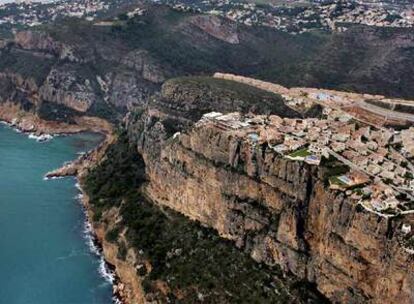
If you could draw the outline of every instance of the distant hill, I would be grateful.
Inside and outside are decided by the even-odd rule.
[[[15,39],[0,49],[0,77],[1,101],[12,100],[23,103],[29,108],[47,107],[42,113],[58,113],[62,106],[80,112],[85,112],[111,119],[119,119],[129,106],[145,103],[149,96],[160,90],[162,84],[169,78],[194,75],[210,75],[217,71],[234,73],[279,83],[286,86],[321,87],[381,94],[398,97],[414,98],[414,34],[410,29],[375,28],[364,26],[353,27],[344,33],[311,32],[299,35],[292,35],[262,27],[247,27],[218,17],[175,11],[165,6],[147,5],[144,14],[122,21],[117,21],[101,24],[73,19],[61,20],[50,26],[42,26],[30,31],[17,34]]]

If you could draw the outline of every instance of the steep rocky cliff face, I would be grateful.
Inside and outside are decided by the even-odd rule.
[[[102,161],[85,176],[80,178],[88,197],[87,203],[91,221],[104,247],[104,253],[108,262],[115,266],[117,274],[122,282],[117,287],[126,303],[287,303],[325,303],[326,299],[315,290],[314,286],[282,272],[278,266],[269,266],[255,262],[245,253],[237,249],[232,242],[221,238],[215,230],[196,222],[165,206],[154,204],[143,191],[142,187],[146,182],[145,162],[128,139],[125,133],[121,131],[116,142],[108,148]]]
[[[150,94],[159,89],[159,84],[163,82],[168,72],[167,65],[163,66],[144,50],[129,50],[121,47],[117,49],[112,45],[102,46],[92,46],[86,41],[77,40],[75,35],[73,40],[61,39],[55,32],[25,31],[16,33],[14,40],[9,42],[2,47],[0,61],[0,85],[1,91],[0,102],[13,102],[22,106],[23,110],[30,110],[35,113],[71,112],[75,115],[97,115],[113,121],[120,118],[119,114],[125,113],[127,107],[133,104],[142,103]],[[116,51],[107,50],[113,46]],[[50,115],[49,119],[55,119],[54,115]]]
[[[326,167],[314,167],[301,163],[280,158],[265,145],[252,147],[244,138],[231,135],[224,130],[213,126],[199,125],[175,115],[175,133],[168,130],[172,114],[157,105],[157,109],[136,112],[130,115],[127,121],[130,138],[143,158],[148,181],[143,191],[155,203],[175,210],[218,231],[221,236],[234,241],[235,245],[251,255],[254,260],[271,265],[278,264],[286,271],[294,273],[298,277],[315,283],[320,291],[334,302],[347,303],[412,303],[414,299],[414,257],[400,246],[400,229],[403,221],[414,223],[413,214],[401,218],[387,219],[360,209],[339,191],[329,190],[325,184]]]

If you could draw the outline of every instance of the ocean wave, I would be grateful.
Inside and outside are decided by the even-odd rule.
[[[122,301],[115,296],[111,298],[113,299],[112,300],[114,304],[123,304]]]
[[[102,253],[100,248],[96,245],[96,241],[94,235],[93,237],[93,232],[91,224],[90,225],[89,221],[86,221],[84,227],[84,237],[87,245],[90,251],[91,252],[96,255],[96,256],[101,257]]]
[[[90,252],[97,256],[99,259],[99,264],[98,271],[102,278],[110,284],[114,284],[115,280],[115,273],[109,268],[107,263],[104,259],[102,249],[98,246],[96,238],[94,234],[93,228],[91,224],[87,218],[87,213],[85,208],[83,208],[85,215],[86,219],[84,225],[84,231],[83,235]],[[81,199],[83,195],[80,192],[77,198]],[[80,189],[79,183],[76,183],[77,187]]]
[[[62,176],[53,176],[49,177],[45,176],[43,178],[44,181],[53,180],[62,179],[66,177]]]
[[[41,143],[49,141],[54,138],[53,137],[53,136],[49,134],[45,134],[37,135],[33,133],[29,133],[28,138],[30,139],[34,139],[38,142]]]
[[[89,220],[87,210],[82,202],[83,194],[79,181],[75,182],[75,187],[80,191],[76,197],[81,205],[83,211],[85,216],[83,235],[90,252],[94,254],[98,259],[99,263],[98,272],[103,279],[108,283],[112,285],[116,283],[117,278],[114,270],[110,268],[108,263],[105,261],[102,250],[96,238],[92,225]],[[120,299],[117,295],[113,295],[112,300],[113,304],[123,304]]]
[[[19,129],[15,127],[15,125],[6,121],[0,121],[0,125],[1,124],[7,127],[12,129],[16,132],[18,133],[22,133],[23,132]]]
[[[101,257],[99,267],[99,273],[108,283],[113,284],[114,284],[115,280],[115,275],[113,271],[109,269],[109,268],[103,257]]]
[[[17,133],[23,133],[28,134],[28,138],[31,139],[33,139],[40,143],[47,142],[53,139],[55,137],[54,136],[50,134],[46,134],[36,135],[35,133],[25,132],[27,131],[22,131],[14,122],[10,123],[6,121],[0,121],[0,124],[9,127],[15,131]]]

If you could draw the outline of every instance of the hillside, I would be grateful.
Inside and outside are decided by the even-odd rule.
[[[285,101],[280,95],[274,94],[246,85],[230,81],[217,79],[210,77],[183,77],[169,80],[163,84],[161,91],[161,95],[163,99],[170,102],[170,107],[182,113],[187,113],[188,118],[195,121],[201,118],[202,114],[214,111],[228,112],[237,111],[246,113],[250,112],[264,114],[278,114],[287,117],[299,117],[302,115],[285,105]]]
[[[343,33],[308,32],[297,36],[260,27],[249,27],[216,17],[174,11],[166,7],[146,4],[142,7],[144,13],[126,20],[102,25],[98,23],[68,19],[56,21],[53,25],[45,25],[29,31],[17,33],[14,39],[4,44],[1,50],[0,66],[1,100],[17,102],[38,112],[44,104],[49,107],[43,113],[59,112],[62,106],[78,112],[103,117],[112,121],[120,120],[130,106],[145,103],[148,97],[159,91],[161,86],[167,79],[178,76],[197,75],[209,75],[218,71],[250,76],[279,83],[288,86],[325,87],[402,97],[414,97],[413,61],[414,34],[406,29],[376,28],[356,26]],[[54,104],[59,104],[59,108],[53,109]]]
[[[382,155],[371,155],[383,161],[393,146],[384,140],[399,139],[394,145],[413,144],[413,139],[390,131],[390,138],[348,115],[328,116],[320,104],[295,110],[288,106],[283,96],[240,83],[211,77],[216,72],[226,72],[279,83],[285,86],[317,87],[414,98],[414,34],[411,29],[352,26],[345,32],[312,31],[295,35],[263,27],[238,24],[214,15],[175,11],[164,5],[140,4],[140,13],[130,17],[120,10],[93,21],[67,18],[16,33],[13,39],[1,41],[0,56],[0,118],[16,124],[25,131],[35,132],[36,124],[46,123],[51,133],[59,127],[59,133],[89,130],[107,133],[107,140],[95,152],[82,156],[75,164],[64,167],[66,174],[77,174],[83,186],[88,213],[107,262],[113,265],[119,278],[115,290],[126,303],[156,302],[165,303],[324,303],[328,299],[335,303],[411,303],[413,299],[412,255],[402,246],[413,234],[402,235],[402,226],[413,222],[413,214],[390,216],[368,211],[354,199],[364,199],[363,187],[340,189],[330,188],[329,182],[345,178],[350,168],[334,158],[310,154],[308,147],[323,153],[328,143],[368,164],[368,152],[378,150]],[[398,167],[387,160],[386,174],[398,170],[409,182],[408,160],[400,161]],[[304,139],[310,132],[316,141],[325,139],[324,148]],[[374,191],[391,196],[394,192],[385,186]],[[356,151],[347,151],[350,136]],[[381,147],[366,133],[381,139]],[[331,134],[333,123],[342,133]],[[308,93],[301,91],[298,99],[306,99]],[[392,184],[394,175],[387,174],[387,182]],[[318,93],[316,99],[327,97],[327,93]],[[26,114],[31,118],[23,123],[19,122]],[[280,154],[286,148],[290,154]],[[223,112],[205,116],[209,112]]]

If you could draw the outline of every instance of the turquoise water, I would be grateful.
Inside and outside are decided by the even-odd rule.
[[[39,143],[23,134],[19,134],[7,127],[0,125],[0,303],[15,304],[58,304],[63,303],[84,304],[102,304],[111,303],[111,284],[98,272],[101,261],[100,257],[91,252],[85,237],[85,217],[80,204],[76,197],[79,193],[75,186],[75,179],[69,178],[45,181],[43,177],[45,173],[60,166],[66,161],[75,159],[77,152],[89,150],[101,139],[92,134],[83,134],[67,137],[58,137],[46,143]]]

